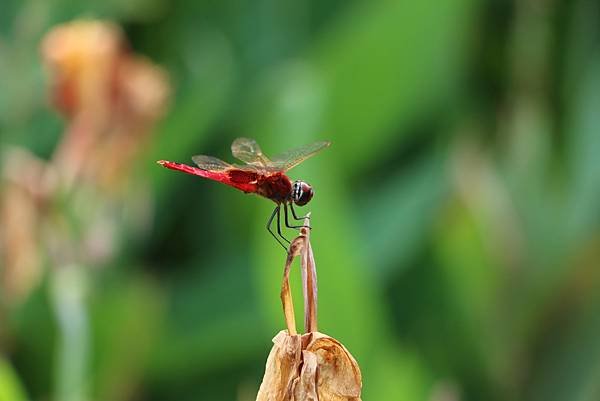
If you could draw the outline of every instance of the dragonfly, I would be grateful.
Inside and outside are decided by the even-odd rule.
[[[290,243],[283,235],[281,229],[281,209],[283,208],[285,225],[289,228],[296,229],[304,227],[303,225],[291,225],[288,216],[288,206],[294,220],[304,220],[306,216],[298,217],[293,205],[304,206],[314,197],[314,190],[307,182],[300,180],[292,181],[285,173],[291,169],[330,145],[331,141],[321,141],[290,150],[270,158],[265,155],[256,141],[253,139],[241,137],[234,140],[231,146],[232,155],[245,164],[231,164],[211,156],[199,155],[191,157],[197,167],[165,160],[156,162],[166,168],[198,176],[222,183],[247,193],[253,193],[272,200],[276,205],[267,222],[266,227],[270,233],[286,251],[287,247],[281,239]],[[272,224],[275,218],[277,223],[277,236],[272,229]]]

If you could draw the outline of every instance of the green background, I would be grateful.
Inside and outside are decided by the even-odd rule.
[[[363,400],[472,400],[591,401],[600,399],[600,8],[594,1],[512,1],[442,0],[435,2],[403,1],[247,1],[139,0],[131,1],[1,0],[0,15],[0,146],[20,145],[48,159],[66,123],[49,108],[38,45],[51,26],[79,17],[99,17],[121,24],[132,49],[166,68],[173,84],[171,107],[134,168],[139,180],[149,182],[153,222],[142,234],[122,223],[119,253],[106,265],[87,273],[90,356],[83,374],[90,400],[253,400],[262,376],[271,339],[284,325],[278,293],[285,255],[263,227],[273,206],[270,202],[199,178],[162,169],[153,162],[160,159],[188,162],[193,154],[208,154],[230,161],[229,144],[238,136],[254,137],[270,155],[317,140],[331,139],[332,146],[289,173],[314,185],[316,196],[303,210],[312,211],[312,242],[319,274],[319,330],[338,339],[354,354],[363,372]],[[0,317],[0,401],[61,400],[57,375],[58,332],[50,295],[51,270],[23,304],[3,307]],[[294,278],[297,321],[302,321],[298,279]]]

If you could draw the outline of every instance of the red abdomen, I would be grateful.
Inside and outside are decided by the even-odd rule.
[[[232,168],[212,171],[169,161],[161,160],[158,163],[167,168],[206,178],[223,183],[247,193],[254,193],[270,199],[277,203],[280,203],[288,199],[292,190],[292,181],[284,174],[279,172],[267,175],[257,171]]]

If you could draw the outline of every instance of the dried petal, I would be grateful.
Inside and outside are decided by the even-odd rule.
[[[280,331],[273,340],[274,345],[267,360],[265,375],[257,397],[257,401],[276,401],[291,400],[289,392],[292,383],[297,376],[301,360],[301,338],[299,335],[289,336],[286,331]]]
[[[81,20],[59,25],[47,34],[43,41],[41,49],[44,60],[51,73],[53,90],[52,97],[57,108],[68,116],[72,116],[83,111],[90,111],[102,118],[107,116],[117,60],[123,52],[124,42],[122,32],[116,25],[106,22],[87,20]]]
[[[361,373],[357,362],[349,352],[340,342],[333,338],[317,332],[313,334],[313,338],[305,352],[310,352],[317,356],[318,364],[318,392],[320,401],[325,401],[358,400],[360,396],[362,383]]]
[[[316,354],[308,351],[303,351],[303,365],[300,373],[300,377],[296,378],[293,384],[294,390],[294,400],[313,401],[318,401],[317,388],[317,376],[318,360]]]

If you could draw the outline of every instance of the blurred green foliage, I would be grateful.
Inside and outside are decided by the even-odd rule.
[[[51,154],[62,132],[63,122],[47,105],[38,45],[51,26],[81,16],[114,20],[123,26],[132,48],[167,68],[175,88],[171,108],[135,169],[140,179],[152,182],[153,229],[141,235],[123,223],[121,253],[107,265],[91,271],[88,279],[92,358],[87,376],[93,400],[252,400],[258,387],[272,338],[284,325],[278,294],[285,255],[264,229],[272,204],[210,182],[158,168],[153,161],[165,159],[187,162],[193,154],[210,154],[230,161],[229,145],[236,136],[254,137],[269,154],[321,139],[332,139],[332,147],[290,172],[314,185],[312,240],[319,274],[319,329],[343,342],[359,361],[363,374],[365,400],[556,400],[591,401],[600,399],[600,162],[600,5],[591,1],[509,1],[443,0],[438,2],[362,1],[231,1],[151,0],[122,2],[3,0],[0,9],[0,145],[24,146],[43,158]],[[47,274],[44,282],[19,307],[3,307],[0,317],[0,401],[55,399],[56,331]],[[295,299],[300,301],[299,280],[294,278]]]

